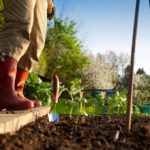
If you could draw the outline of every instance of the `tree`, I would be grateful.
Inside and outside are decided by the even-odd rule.
[[[110,50],[112,51],[108,51],[105,56],[106,58],[107,63],[109,64],[111,68],[117,76],[120,75],[120,76],[124,76],[124,73],[126,68],[129,63],[129,59],[130,61],[128,54],[121,52],[118,56],[114,51]]]
[[[82,43],[76,36],[77,30],[76,32],[75,27],[76,23],[73,21],[68,22],[68,20],[64,20],[56,18],[55,17],[54,22],[54,23],[49,24],[47,34],[46,42],[45,47],[40,57],[40,60],[38,65],[34,71],[50,79],[53,74],[57,74],[59,77],[61,82],[66,85],[69,85],[71,80],[77,79],[81,79],[83,77],[82,68],[87,65],[89,64],[88,59],[88,57],[83,55],[84,48]]]
[[[134,88],[138,88],[143,85],[148,83],[149,82],[148,78],[149,79],[147,75],[144,74],[145,70],[144,72],[144,69],[139,69],[141,68],[138,69],[140,73],[136,73],[136,75],[134,72]],[[128,89],[129,85],[130,74],[130,70],[131,66],[129,64],[125,69],[125,71],[124,76],[120,78],[119,84],[120,88],[123,88]]]
[[[114,51],[110,50],[112,51],[108,51],[105,55],[106,61],[108,64],[113,73],[112,76],[112,80],[114,87],[118,89],[119,87],[118,88],[120,78],[124,77],[125,76],[124,72],[125,74],[125,70],[127,66],[129,63],[129,58],[128,54],[121,52],[118,56]]]
[[[84,79],[84,83],[88,85],[88,88],[103,89],[112,89],[114,87],[113,82],[113,72],[110,67],[109,65],[106,61],[105,56],[99,53],[95,56],[95,57],[91,54],[88,55],[90,63],[91,63],[90,66],[84,68],[83,71],[84,75],[85,75]]]
[[[130,70],[131,66],[130,65],[126,65],[128,66],[125,68],[124,76],[120,77],[118,84],[118,87],[121,89],[128,89],[129,85],[130,74]]]
[[[119,81],[119,77],[120,79],[124,74],[125,67],[126,67],[129,61],[129,58],[127,54],[121,53],[118,55],[113,51],[109,51],[105,54],[97,53],[96,57],[91,54],[87,54],[87,55],[89,58],[90,63],[91,63],[89,67],[85,67],[83,70],[84,76],[85,74],[84,82],[89,85],[89,88],[102,89],[108,89],[117,88],[117,85]]]
[[[137,75],[141,75],[144,74],[145,76],[146,72],[145,73],[144,68],[139,68],[136,73]]]

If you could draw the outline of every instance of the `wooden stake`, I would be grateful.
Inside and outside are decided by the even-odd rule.
[[[136,40],[137,34],[138,18],[139,12],[140,0],[137,0],[136,3],[135,15],[134,24],[133,35],[132,42],[131,57],[131,61],[130,76],[129,86],[128,93],[128,101],[127,106],[126,121],[126,130],[128,134],[130,132],[131,124],[131,117],[132,103],[133,93],[133,89],[134,73],[134,64],[135,54]]]

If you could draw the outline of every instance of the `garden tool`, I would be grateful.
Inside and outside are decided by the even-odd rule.
[[[54,75],[52,80],[53,84],[53,91],[52,100],[53,104],[52,107],[51,107],[49,112],[48,115],[49,122],[58,122],[59,120],[59,114],[53,113],[52,112],[52,111],[57,103],[58,103],[58,99],[59,89],[59,79],[57,75]]]
[[[150,114],[150,108],[149,103],[147,103],[143,104],[143,106],[137,103],[137,105],[140,109],[141,113]]]

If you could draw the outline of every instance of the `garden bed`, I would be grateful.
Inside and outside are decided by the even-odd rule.
[[[116,117],[104,116],[106,115],[91,117],[93,116],[85,117],[81,117],[78,124],[73,123],[74,117],[71,121],[66,115],[61,115],[60,118],[61,121],[58,123],[54,122],[49,124],[47,116],[39,119],[35,122],[29,124],[23,127],[20,131],[16,132],[12,132],[4,135],[0,135],[0,149],[7,150],[50,150],[76,150],[83,149],[81,150],[112,149],[117,149],[121,150],[132,149],[140,150],[146,149],[150,149],[150,118],[134,118],[132,121],[132,128],[130,134],[126,134],[124,130],[125,128],[125,117]],[[117,140],[117,135],[119,132],[119,137]]]

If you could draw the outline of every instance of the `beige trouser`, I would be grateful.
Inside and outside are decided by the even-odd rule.
[[[11,58],[15,59],[18,63],[18,67],[27,71],[30,71],[32,68],[38,61],[39,56],[42,51],[44,47],[46,34],[47,20],[47,12],[46,1],[44,0],[4,0],[4,13],[5,19],[3,31],[0,34],[0,59],[5,62],[5,56],[11,57]]]

